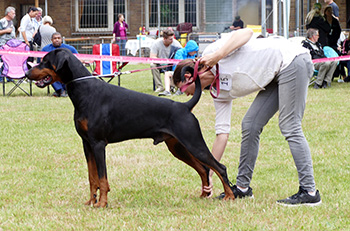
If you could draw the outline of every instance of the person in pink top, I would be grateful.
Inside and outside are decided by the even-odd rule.
[[[118,21],[114,24],[113,37],[112,43],[118,42],[117,43],[121,52],[119,53],[123,56],[127,55],[126,54],[126,52],[125,47],[127,39],[127,34],[126,30],[128,29],[128,24],[124,21],[124,17],[123,14],[118,14]]]

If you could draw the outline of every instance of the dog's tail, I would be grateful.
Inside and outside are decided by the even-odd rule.
[[[195,91],[193,96],[190,100],[185,103],[185,104],[191,111],[194,107],[198,102],[201,96],[202,92],[201,88],[201,84],[199,76],[198,75],[195,81]]]

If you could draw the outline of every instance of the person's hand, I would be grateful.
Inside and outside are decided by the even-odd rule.
[[[202,194],[203,192],[207,193],[208,197],[207,195],[207,198],[211,198],[213,194],[213,187],[212,178],[213,177],[209,176],[209,186],[203,186],[202,184]]]
[[[12,32],[12,28],[7,28],[6,30],[5,28],[5,33],[9,33],[8,34]]]
[[[113,38],[111,42],[112,43],[114,43],[115,42],[115,38]]]
[[[200,58],[200,64],[204,65],[207,69],[207,67],[212,67],[216,65],[220,59],[218,57],[215,53],[211,53],[213,54],[209,54]]]

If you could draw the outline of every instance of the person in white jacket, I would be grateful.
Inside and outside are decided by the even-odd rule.
[[[313,172],[312,160],[309,147],[302,130],[301,124],[305,107],[309,80],[313,73],[313,64],[307,49],[293,44],[284,38],[252,38],[253,33],[251,29],[246,28],[232,32],[228,36],[209,45],[203,52],[203,57],[199,60],[200,66],[198,70],[202,88],[211,84],[215,79],[217,72],[216,67],[218,63],[220,86],[215,86],[219,94],[214,99],[214,104],[216,111],[216,138],[213,146],[212,153],[219,162],[226,146],[230,130],[232,100],[238,97],[242,97],[254,92],[259,91],[254,101],[247,112],[242,122],[242,137],[240,159],[236,184],[231,188],[236,198],[253,197],[253,193],[250,185],[259,149],[259,138],[263,128],[274,114],[279,110],[279,124],[281,132],[288,142],[298,173],[300,186],[298,193],[285,199],[276,201],[277,203],[290,206],[305,205],[319,205],[321,201],[320,193],[316,188]],[[187,94],[193,94],[195,87],[193,81],[194,60],[184,60],[178,64],[174,73],[174,84],[179,87]],[[210,174],[210,186],[202,189],[212,195],[212,182]],[[223,198],[225,194],[221,194],[218,198]],[[209,67],[213,68],[209,71],[205,71]],[[181,77],[182,69],[186,69]]]

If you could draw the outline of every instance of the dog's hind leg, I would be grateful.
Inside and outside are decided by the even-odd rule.
[[[109,184],[107,178],[106,160],[105,151],[106,143],[103,141],[98,141],[93,144],[92,147],[96,164],[98,176],[99,184],[100,195],[99,200],[98,202],[94,204],[94,207],[106,207],[108,203],[107,195],[110,190]]]
[[[196,120],[192,123],[187,123],[186,125],[178,124],[175,134],[177,134],[178,140],[186,149],[191,155],[195,159],[201,164],[206,166],[211,169],[217,174],[221,181],[224,187],[225,195],[224,200],[231,199],[235,199],[234,195],[230,187],[230,182],[228,179],[226,168],[225,166],[217,161],[211,153],[206,144],[202,136],[198,122]]]
[[[170,138],[165,140],[165,142],[167,145],[169,150],[174,156],[187,164],[195,169],[199,175],[201,179],[202,183],[202,188],[205,186],[209,186],[209,168],[205,167],[187,151],[185,147],[175,138]],[[202,190],[202,193],[200,197],[208,197],[210,193],[207,193]]]
[[[85,201],[85,205],[92,205],[97,203],[97,191],[99,187],[99,181],[96,163],[95,158],[92,151],[90,144],[86,141],[83,140],[83,144],[85,155],[87,161],[88,169],[88,173],[90,188],[90,198],[86,203]]]

